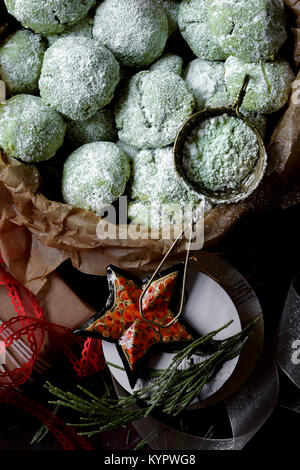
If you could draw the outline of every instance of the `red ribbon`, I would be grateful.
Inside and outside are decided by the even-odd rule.
[[[35,296],[18,282],[0,266],[0,284],[6,288],[17,315],[0,324],[0,338],[3,349],[11,356],[8,349],[20,342],[26,345],[26,353],[18,367],[7,369],[0,365],[0,401],[12,404],[28,412],[44,423],[56,437],[64,449],[68,450],[83,449],[92,449],[91,445],[84,439],[78,436],[75,431],[65,425],[63,421],[48,410],[37,403],[32,401],[21,393],[17,392],[16,388],[25,383],[31,376],[44,343],[46,334],[48,335],[50,346],[58,348],[63,351],[80,378],[99,372],[106,367],[102,349],[101,341],[92,339],[85,340],[73,335],[71,329],[51,323],[46,321],[43,310]],[[78,358],[71,348],[74,342],[78,342],[82,347],[81,356]]]
[[[78,435],[72,427],[66,425],[62,419],[61,419],[46,408],[28,398],[24,395],[13,390],[8,391],[10,392],[0,392],[0,400],[23,410],[36,418],[48,427],[49,431],[54,435],[64,450],[93,450],[93,448],[89,442],[84,438]]]
[[[19,386],[26,382],[31,375],[44,342],[46,332],[49,336],[51,345],[61,349],[70,362],[80,378],[82,378],[98,372],[106,367],[102,349],[101,341],[88,339],[85,341],[78,337],[73,335],[71,329],[55,324],[46,321],[43,310],[35,296],[14,279],[10,274],[5,271],[3,267],[0,267],[0,285],[5,286],[7,290],[17,315],[9,320],[0,324],[0,339],[6,350],[17,341],[25,337],[30,349],[30,357],[19,366],[12,370],[0,370],[0,389],[14,388]],[[81,358],[77,357],[70,346],[77,341],[82,347]]]

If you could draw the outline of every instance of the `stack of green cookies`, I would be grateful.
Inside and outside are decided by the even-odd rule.
[[[0,79],[5,82],[8,95],[7,101],[0,105],[0,146],[7,155],[29,163],[39,164],[49,160],[49,169],[60,160],[63,166],[62,179],[49,183],[61,185],[63,201],[68,204],[102,214],[104,209],[124,194],[129,197],[129,217],[134,223],[157,227],[180,222],[185,205],[198,205],[204,198],[190,189],[176,174],[173,163],[172,146],[182,124],[196,111],[206,108],[231,106],[247,73],[250,80],[241,110],[263,134],[266,127],[266,116],[282,108],[288,100],[294,75],[289,65],[278,53],[286,40],[285,15],[282,0],[104,0],[4,0],[9,13],[19,21],[20,29],[0,43]],[[195,178],[212,189],[235,187],[254,165],[255,157],[251,160],[251,142],[238,124],[224,120],[208,124],[209,132],[201,129],[189,148],[193,152],[192,165]],[[184,43],[190,52],[181,57]],[[243,135],[238,142],[231,135]],[[213,206],[206,200],[206,212]],[[225,147],[230,135],[231,144]]]

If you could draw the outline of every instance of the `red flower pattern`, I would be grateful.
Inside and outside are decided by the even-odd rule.
[[[137,364],[155,343],[169,343],[181,341],[190,341],[194,339],[188,332],[185,327],[177,321],[169,327],[164,327],[175,317],[170,309],[170,303],[176,283],[178,275],[178,271],[174,271],[153,282],[143,298],[143,314],[146,319],[152,321],[161,325],[161,327],[150,324],[142,319],[139,310],[139,300],[144,288],[131,280],[114,272],[114,305],[100,318],[93,323],[88,329],[90,331],[97,331],[105,338],[117,340],[122,348],[131,370],[134,372]]]

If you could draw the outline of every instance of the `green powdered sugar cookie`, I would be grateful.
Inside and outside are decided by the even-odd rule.
[[[128,204],[128,216],[132,223],[136,225],[142,225],[146,227],[159,228],[170,225],[180,225],[186,221],[184,209],[179,203],[160,204],[158,203],[145,203],[137,201],[133,201]],[[192,212],[192,207],[189,214]],[[190,220],[191,216],[187,218]]]
[[[144,71],[137,74],[131,79],[121,91],[118,98],[115,109],[116,124],[119,131],[119,138],[128,144],[138,148],[157,148],[164,147],[173,143],[180,127],[189,116],[193,115],[194,103],[193,96],[182,79],[174,73],[167,71],[155,70],[157,71]]]
[[[264,113],[271,113],[277,111],[287,103],[291,89],[292,83],[294,79],[294,75],[288,62],[283,60],[272,62],[262,63],[246,63],[234,57],[229,57],[225,64],[225,80],[227,88],[231,96],[235,97],[240,89],[244,80],[246,74],[250,75],[250,79],[242,106],[244,108],[251,111],[256,111]]]
[[[134,158],[133,165],[132,182],[130,190],[130,195],[131,199],[147,202],[172,203],[176,202],[182,204],[190,202],[200,202],[203,198],[188,187],[182,179],[177,174],[174,167],[173,158],[173,147],[167,147],[161,149],[143,150]]]
[[[168,23],[169,29],[169,35],[173,34],[176,30],[178,26],[178,19],[180,0],[155,0],[159,5],[163,7],[167,16]]]
[[[252,129],[239,119],[226,114],[213,118],[207,119],[197,126],[187,140],[184,148],[184,152],[186,159],[186,168],[188,176],[194,181],[211,190],[216,191],[236,188],[242,181],[253,169],[259,156],[259,147],[257,137]]]
[[[117,140],[116,144],[119,148],[123,150],[130,159],[130,160],[134,160],[136,156],[140,151],[140,150],[135,147],[131,146],[127,144],[121,140]]]
[[[53,107],[70,119],[77,120],[82,120],[90,118],[101,108],[106,106],[112,99],[116,87],[119,81],[119,65],[113,54],[105,47],[95,40],[82,37],[67,37],[58,40],[46,51],[39,83],[40,93],[44,103]]]
[[[164,9],[152,0],[145,0],[141,1],[131,0],[103,0],[97,9],[94,21],[93,36],[112,51],[122,65],[136,67],[140,67],[148,65],[158,58],[162,53],[168,37],[168,22]]]
[[[228,57],[221,48],[209,29],[207,15],[208,11],[208,7],[212,0],[183,0],[180,5],[178,20],[179,29],[183,37],[195,55],[202,59],[213,60],[224,60]]]
[[[59,39],[65,37],[85,37],[91,39],[94,37],[92,36],[93,24],[94,22],[92,17],[88,15],[88,16],[83,19],[74,25],[66,27],[62,33],[47,35],[48,44],[51,46]]]
[[[115,125],[114,116],[111,109],[107,108],[99,111],[89,119],[80,121],[67,120],[67,139],[72,148],[76,148],[88,143],[103,141],[115,142],[117,138],[117,131]]]
[[[175,202],[166,204],[154,203],[146,203],[138,201],[131,201],[128,205],[128,216],[132,223],[136,225],[142,225],[144,226],[158,229],[163,227],[175,225],[181,225],[184,223],[189,223],[193,217],[202,216],[202,207],[192,204],[183,205]],[[212,210],[213,206],[207,200],[205,201],[204,214],[207,215]]]
[[[64,201],[68,204],[88,210],[92,210],[99,214],[108,205],[113,203],[124,193],[127,182],[130,176],[130,166],[128,158],[126,154],[114,144],[109,142],[97,142],[86,144],[75,151],[68,157],[64,165],[62,184],[62,192]]]
[[[224,78],[225,69],[224,62],[216,61],[215,62],[199,59],[195,59],[189,63],[184,72],[183,78],[184,78],[188,86],[192,91],[194,95],[197,109],[201,110],[205,108],[220,107],[228,107],[232,105],[233,100],[227,90]]]
[[[182,73],[183,61],[181,57],[175,54],[171,53],[168,53],[162,56],[162,57],[152,64],[149,70],[153,71],[154,70],[159,70],[168,71],[168,70],[175,73],[180,76]]]
[[[184,73],[185,80],[194,95],[197,110],[210,109],[210,108],[229,107],[233,105],[235,100],[229,93],[227,90],[224,77],[225,71],[225,63],[216,61],[214,62],[196,59],[189,63]],[[251,111],[241,108],[239,111],[253,123],[262,135],[264,135],[266,131],[267,118],[263,114]]]
[[[0,104],[0,146],[7,155],[18,158],[26,162],[38,162],[47,160],[54,156],[63,143],[66,129],[65,123],[59,113],[43,104],[42,100],[38,97],[19,94],[8,100],[4,104]]]
[[[211,0],[208,9],[208,21],[211,32],[218,43],[227,56],[232,55],[249,62],[274,60],[277,55],[279,50],[287,38],[285,27],[285,21],[284,4],[282,0]]]
[[[21,93],[34,93],[38,91],[38,82],[42,66],[43,57],[47,47],[45,42],[42,37],[28,30],[20,30],[10,36],[0,47],[0,79],[4,81],[8,91],[11,95]]]
[[[25,28],[29,28],[38,33],[44,34],[44,35],[62,32],[67,26],[75,24],[86,16],[91,8],[94,4],[96,0],[4,0],[4,1],[9,13],[15,17]]]

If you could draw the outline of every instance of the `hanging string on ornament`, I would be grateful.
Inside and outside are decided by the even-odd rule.
[[[74,331],[75,334],[86,337],[103,339],[108,342],[115,343],[129,380],[130,385],[134,387],[139,377],[144,371],[144,365],[147,358],[156,348],[172,350],[182,347],[195,339],[195,333],[188,324],[179,320],[183,310],[186,278],[194,229],[198,219],[194,217],[188,228],[184,228],[178,236],[152,275],[142,280],[136,278],[112,265],[107,267],[107,277],[109,289],[109,296],[105,308],[85,322],[82,326]],[[163,271],[161,269],[179,241],[186,234],[188,239],[185,260]]]

